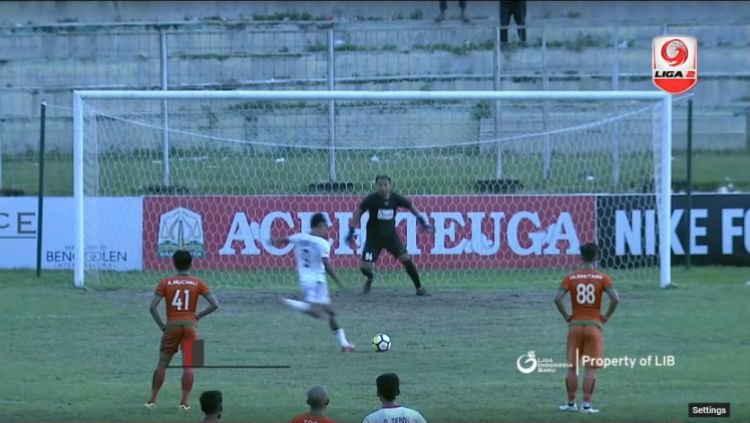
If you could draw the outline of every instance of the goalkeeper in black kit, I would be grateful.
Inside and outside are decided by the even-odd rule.
[[[434,232],[433,228],[407,198],[391,191],[391,179],[386,175],[378,175],[375,180],[378,191],[365,197],[355,212],[346,240],[350,245],[353,240],[355,227],[359,226],[362,214],[369,211],[369,218],[366,229],[366,239],[360,265],[360,270],[367,278],[363,288],[363,294],[369,293],[374,277],[373,269],[380,253],[384,248],[393,256],[401,262],[415,287],[417,296],[423,296],[428,295],[420,280],[419,274],[413,261],[396,232],[395,222],[396,212],[399,207],[409,209],[417,218],[423,230]]]

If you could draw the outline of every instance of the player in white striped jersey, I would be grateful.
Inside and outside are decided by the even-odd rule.
[[[376,379],[377,393],[382,404],[382,408],[370,414],[364,418],[362,423],[427,423],[424,417],[416,410],[399,405],[395,400],[400,393],[399,382],[398,376],[394,373],[387,373],[381,375]]]
[[[289,242],[293,244],[300,284],[304,297],[303,301],[286,298],[282,300],[285,304],[298,311],[319,319],[328,319],[329,325],[339,341],[343,352],[354,352],[354,345],[347,340],[344,329],[339,326],[334,311],[331,307],[326,274],[330,275],[339,287],[344,289],[329,261],[330,251],[330,245],[326,236],[328,226],[324,214],[318,213],[311,217],[311,234],[299,233],[286,237],[272,239],[272,243],[282,243]]]

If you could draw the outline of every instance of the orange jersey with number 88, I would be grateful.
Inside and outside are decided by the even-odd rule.
[[[156,294],[164,297],[166,306],[167,324],[175,322],[197,322],[195,317],[199,296],[209,292],[207,284],[200,278],[184,275],[177,275],[162,279],[156,289]]]
[[[601,323],[601,302],[603,291],[612,286],[613,282],[605,273],[592,269],[586,269],[573,272],[565,277],[560,284],[560,288],[570,291],[572,307],[572,315],[571,322],[578,321],[591,321]]]

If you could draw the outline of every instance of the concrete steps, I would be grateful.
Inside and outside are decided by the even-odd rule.
[[[54,104],[71,105],[71,88],[158,89],[161,81],[159,33],[152,24],[122,28],[60,28],[0,34],[0,107],[3,154],[13,154],[35,148],[36,138],[27,135],[37,131],[39,103],[43,98]],[[426,22],[402,24],[359,21],[335,26],[335,71],[338,89],[371,90],[487,90],[493,88],[494,51],[494,24],[480,21],[473,25],[449,24],[441,26]],[[226,23],[192,27],[167,35],[169,82],[171,88],[255,89],[273,87],[277,89],[324,89],[327,72],[327,32],[317,24],[285,23],[261,30]],[[695,148],[718,149],[747,149],[748,108],[750,99],[750,25],[672,27],[669,31],[696,34],[701,42],[699,83],[695,90]],[[543,31],[548,48],[541,50],[541,29],[529,28],[529,46],[520,50],[513,42],[501,52],[502,90],[542,90],[542,76],[548,77],[550,90],[611,90],[614,52],[610,27],[577,27],[550,26]],[[654,90],[650,80],[650,38],[662,29],[659,25],[618,28],[619,90]],[[52,148],[69,149],[68,114],[50,127]],[[678,104],[675,113],[675,147],[681,148],[683,120]],[[479,124],[464,125],[464,139],[481,138]],[[243,136],[244,122],[223,122]],[[432,112],[437,123],[447,118]]]

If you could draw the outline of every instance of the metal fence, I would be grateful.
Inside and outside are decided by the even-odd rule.
[[[86,88],[115,89],[303,89],[452,90],[620,90],[651,89],[650,64],[651,37],[661,34],[683,33],[697,36],[701,46],[700,83],[695,90],[697,127],[706,126],[706,134],[730,132],[724,148],[747,148],[747,105],[750,100],[750,26],[601,26],[527,27],[527,42],[520,44],[515,25],[508,28],[509,43],[500,43],[501,28],[496,22],[477,22],[470,25],[381,25],[294,29],[260,29],[230,23],[219,29],[152,27],[91,29],[84,26],[69,26],[32,32],[0,33],[0,173],[7,182],[24,169],[3,172],[3,162],[34,153],[37,143],[39,103],[43,98],[53,104],[70,105],[70,90]],[[48,144],[55,154],[72,154],[70,114],[58,109],[49,117]],[[697,133],[696,146],[714,146],[703,142]],[[164,126],[169,117],[164,113]]]
[[[565,27],[527,27],[527,42],[520,46],[513,26],[509,32],[510,42],[504,46],[499,41],[501,29],[497,24],[478,23],[468,26],[372,27],[293,30],[237,29],[176,31],[172,30],[146,31],[71,31],[0,34],[0,78],[3,89],[68,89],[72,87],[105,88],[159,88],[165,78],[172,88],[244,85],[325,85],[330,61],[335,63],[336,82],[352,84],[414,78],[429,80],[470,78],[519,77],[537,79],[541,87],[543,79],[575,75],[609,80],[614,88],[617,80],[634,76],[649,77],[651,37],[659,34],[679,32],[696,35],[707,50],[702,51],[701,74],[715,76],[748,75],[748,60],[745,54],[750,43],[750,26],[714,26],[685,28],[677,26]]]

